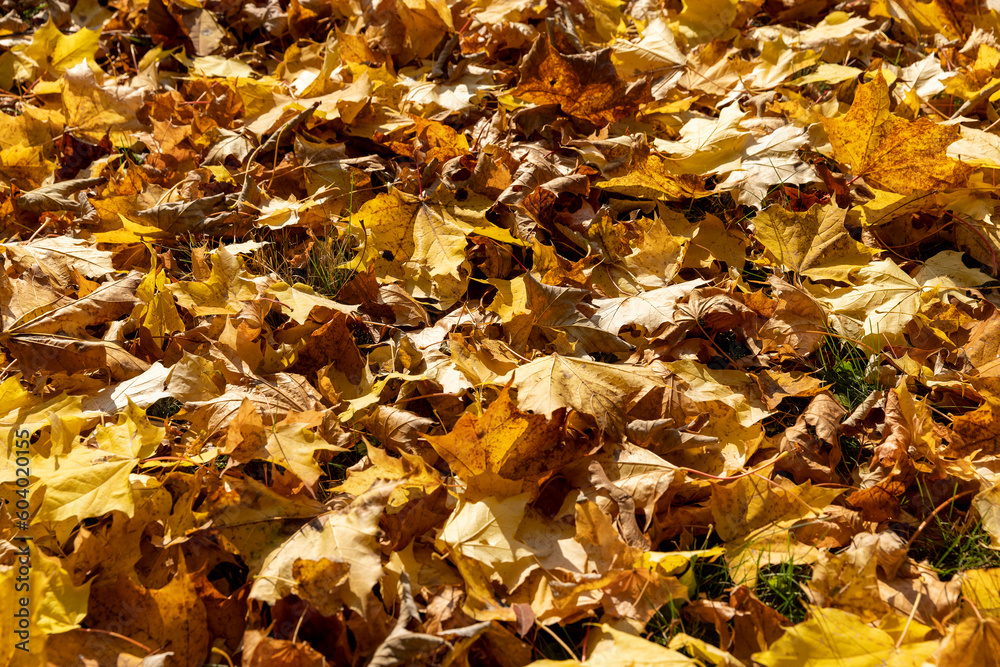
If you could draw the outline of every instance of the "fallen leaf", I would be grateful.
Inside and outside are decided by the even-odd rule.
[[[960,137],[957,128],[938,125],[926,118],[911,122],[890,114],[888,86],[880,71],[871,82],[860,85],[851,108],[843,117],[823,120],[837,160],[849,166],[855,175],[864,177],[875,186],[905,195],[921,190],[947,189],[961,187],[968,177],[971,168],[946,156],[946,147]]]
[[[544,34],[534,44],[521,63],[519,85],[511,91],[512,95],[537,104],[558,104],[565,113],[578,116],[600,126],[632,116],[636,113],[638,106],[649,98],[648,81],[642,80],[629,84],[619,77],[612,62],[612,51],[608,49],[586,54],[562,55]]]

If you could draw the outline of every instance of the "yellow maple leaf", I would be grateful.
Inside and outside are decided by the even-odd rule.
[[[823,665],[849,664],[855,667],[882,666],[897,667],[921,665],[939,647],[936,641],[904,643],[898,646],[896,640],[887,632],[867,625],[857,616],[835,609],[812,608],[810,619],[791,628],[765,652],[754,654],[753,659],[767,667],[817,667]]]
[[[535,415],[518,410],[509,397],[509,390],[505,388],[498,399],[478,418],[468,413],[463,415],[449,434],[440,436],[424,436],[434,448],[464,480],[487,473],[496,474],[508,480],[527,480],[538,477],[578,457],[581,453],[561,443],[561,432],[564,425],[564,415],[558,411],[551,421],[540,415]]]
[[[243,269],[242,260],[228,252],[225,247],[221,247],[213,256],[211,277],[205,281],[183,281],[166,286],[166,291],[175,297],[178,304],[196,316],[219,314],[236,314],[242,307],[242,301],[256,297],[256,289]]]
[[[65,632],[77,628],[86,615],[91,585],[89,581],[79,586],[75,585],[72,575],[60,563],[59,559],[47,556],[32,545],[26,548],[31,554],[12,558],[12,566],[0,573],[0,603],[6,612],[0,624],[0,632],[10,639],[0,651],[0,663],[7,665],[45,664],[30,661],[39,653],[48,635]],[[18,566],[30,561],[29,575],[19,574]]]
[[[374,262],[376,275],[386,282],[401,280],[408,292],[419,298],[438,298],[440,308],[448,308],[458,301],[468,285],[469,266],[465,253],[467,235],[476,229],[473,225],[460,219],[460,215],[475,213],[429,203],[395,190],[365,203],[351,220],[357,220],[368,235],[364,255],[360,255],[344,268],[358,268],[362,262]]]
[[[787,268],[817,280],[824,279],[846,281],[851,270],[868,264],[874,252],[851,238],[844,224],[848,210],[838,208],[834,205],[821,206],[817,204],[805,212],[791,212],[778,205],[769,207],[754,219],[757,240],[761,242],[776,261]]]
[[[629,171],[621,176],[607,179],[596,184],[600,189],[628,196],[669,201],[704,196],[709,194],[704,188],[704,178],[695,174],[679,173],[675,170],[671,161],[655,155],[649,155],[646,159],[633,165]]]
[[[971,172],[971,167],[946,156],[947,146],[960,138],[958,126],[943,126],[923,117],[911,122],[890,113],[888,84],[880,71],[873,81],[859,86],[852,107],[843,117],[822,119],[836,160],[850,168],[853,175],[863,177],[874,186],[902,194],[909,194],[921,190],[950,189],[962,187]]]

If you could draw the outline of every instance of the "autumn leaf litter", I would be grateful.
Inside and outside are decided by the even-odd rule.
[[[0,493],[0,597],[3,614],[0,665],[762,665],[987,665],[1000,649],[1000,366],[997,198],[1000,10],[994,2],[710,0],[665,3],[388,0],[372,3],[85,1],[5,4],[0,26],[0,255],[0,387],[4,452]]]

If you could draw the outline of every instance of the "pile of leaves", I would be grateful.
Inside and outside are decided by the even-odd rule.
[[[487,665],[984,665],[1000,650],[1000,224],[992,219],[1000,202],[1000,5],[994,0],[351,0],[4,0],[0,29],[0,370],[0,609],[0,665]],[[30,645],[17,646],[15,608],[30,610]]]

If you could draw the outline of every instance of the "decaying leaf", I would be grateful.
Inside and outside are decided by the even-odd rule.
[[[541,36],[525,56],[520,66],[520,82],[511,94],[537,104],[557,104],[566,113],[584,118],[598,125],[605,125],[634,115],[640,104],[649,98],[648,80],[641,79],[630,84],[619,78],[612,61],[610,49],[594,53],[562,55],[546,36]]]

